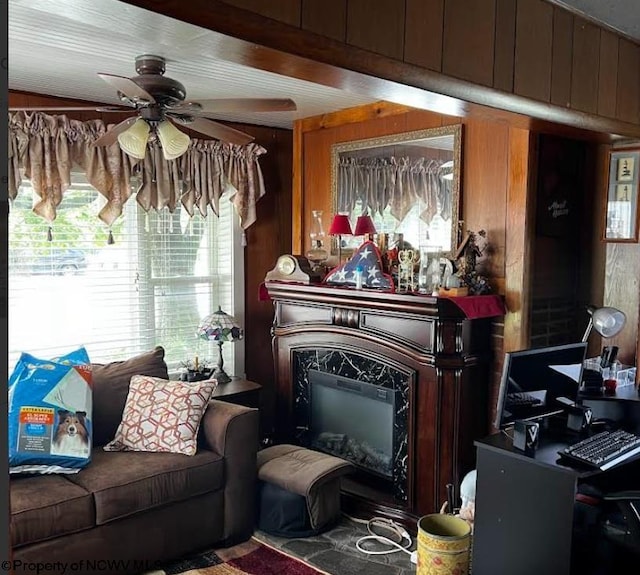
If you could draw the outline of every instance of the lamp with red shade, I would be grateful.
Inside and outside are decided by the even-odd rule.
[[[342,264],[341,255],[342,235],[353,235],[353,233],[348,215],[344,214],[336,214],[333,219],[328,233],[330,235],[338,237],[338,265]]]
[[[365,236],[364,240],[373,240],[373,235],[377,233],[376,229],[371,216],[367,214],[363,214],[357,218],[355,230],[353,235],[358,236]]]

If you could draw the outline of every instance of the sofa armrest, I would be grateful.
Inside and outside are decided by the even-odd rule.
[[[212,399],[204,415],[201,424],[207,447],[224,458],[225,485],[224,490],[224,514],[225,518],[224,533],[225,542],[230,544],[247,539],[253,533],[255,506],[254,501],[257,476],[256,459],[259,441],[259,413],[256,409]]]

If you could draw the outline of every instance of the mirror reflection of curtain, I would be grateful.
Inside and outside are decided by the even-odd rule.
[[[392,214],[398,221],[402,221],[418,200],[423,207],[420,218],[427,223],[431,222],[434,216],[439,214],[445,220],[450,219],[452,207],[452,182],[442,177],[446,172],[442,167],[443,161],[424,158],[412,159],[408,157],[390,157],[358,158],[343,156],[338,160],[338,211],[352,213],[357,203],[361,200],[363,210],[381,214],[389,207]]]

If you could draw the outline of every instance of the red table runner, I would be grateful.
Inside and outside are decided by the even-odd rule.
[[[474,319],[492,317],[506,314],[506,309],[502,297],[494,294],[489,295],[475,295],[448,298],[463,311],[467,318]]]

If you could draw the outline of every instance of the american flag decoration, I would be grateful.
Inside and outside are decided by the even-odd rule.
[[[393,279],[390,275],[383,272],[382,260],[380,252],[376,244],[371,241],[365,241],[347,262],[331,270],[324,279],[323,282],[328,284],[352,286],[357,286],[358,267],[362,268],[362,287],[377,289],[391,292],[395,291]]]

